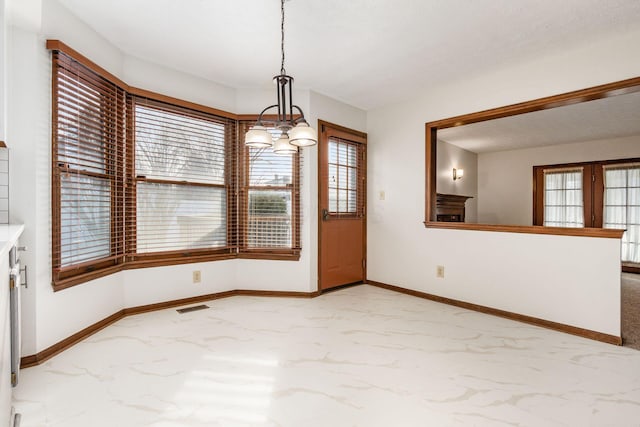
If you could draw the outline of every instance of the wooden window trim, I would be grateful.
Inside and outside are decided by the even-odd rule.
[[[300,259],[301,247],[301,218],[302,214],[300,198],[301,172],[301,153],[293,154],[293,161],[292,182],[291,186],[252,186],[248,184],[249,162],[248,151],[243,140],[243,132],[258,119],[258,115],[243,114],[238,122],[238,142],[237,147],[238,153],[236,157],[238,161],[237,178],[237,191],[238,197],[236,209],[238,248],[238,257],[244,259],[285,260],[296,261]],[[248,213],[245,208],[248,204],[249,190],[292,190],[292,203],[291,234],[292,244],[291,248],[282,249],[278,248],[247,248],[246,243],[247,239],[246,228],[248,221]],[[263,115],[263,122],[268,123],[277,120],[277,115]],[[297,114],[294,118],[300,117]]]
[[[640,91],[640,77],[633,78],[557,95],[546,97],[511,105],[429,122],[425,124],[425,215],[424,224],[426,228],[455,229],[466,230],[537,234],[548,234],[621,239],[623,233],[618,230],[595,228],[587,228],[571,230],[560,228],[548,230],[553,227],[457,223],[436,222],[436,186],[437,130],[442,129],[548,109],[619,95]]]
[[[117,236],[115,244],[122,253],[98,260],[52,269],[52,285],[54,292],[127,269],[152,267],[232,259],[299,260],[301,252],[300,236],[301,232],[300,187],[300,162],[295,160],[292,199],[292,209],[295,213],[292,223],[292,249],[239,249],[240,240],[236,234],[238,227],[238,214],[230,214],[238,211],[236,193],[240,187],[239,161],[244,144],[238,131],[239,121],[255,121],[259,115],[236,114],[131,86],[59,40],[47,40],[46,45],[48,50],[61,52],[94,73],[95,77],[88,77],[98,83],[101,78],[123,90],[125,98],[123,114],[127,117],[124,140],[120,144],[127,153],[135,153],[135,128],[130,121],[134,118],[134,97],[145,98],[158,105],[168,105],[168,110],[175,107],[193,112],[194,116],[208,118],[212,115],[234,121],[233,137],[226,141],[225,151],[227,149],[225,172],[228,181],[224,184],[192,183],[188,185],[227,188],[227,217],[228,237],[227,246],[221,248],[136,254],[136,216],[128,214],[130,207],[124,205],[125,201],[136,197],[136,182],[152,182],[184,185],[183,181],[158,180],[135,175],[135,155],[124,155],[123,164],[106,164],[118,176],[84,171],[77,171],[83,175],[109,179],[114,189],[111,193],[112,202],[116,212],[125,212],[124,217],[117,219],[123,223],[117,226],[112,219],[113,236]],[[52,167],[52,216],[53,230],[60,229],[60,176],[65,167],[54,163]],[[55,65],[52,74],[52,153],[57,149],[57,99],[55,95],[58,90]],[[55,266],[57,238],[56,233],[52,230],[52,260]],[[275,120],[276,116],[264,115],[265,120]]]
[[[611,165],[619,165],[636,163],[640,162],[640,158],[626,158],[622,159],[614,159],[549,165],[533,166],[534,179],[533,196],[533,215],[534,225],[538,226],[543,224],[544,204],[544,191],[538,191],[544,189],[543,178],[542,178],[544,170],[557,169],[575,168],[579,167],[583,168],[583,192],[585,216],[585,226],[598,229],[603,227],[604,190],[603,173],[604,167]]]
[[[132,147],[128,157],[132,160],[129,171],[132,176],[129,181],[133,183],[131,189],[137,193],[138,183],[147,183],[188,187],[213,188],[225,190],[226,206],[227,241],[225,246],[210,248],[184,249],[173,251],[159,251],[139,253],[131,248],[126,249],[128,268],[134,266],[141,267],[160,266],[228,259],[229,255],[235,253],[235,237],[229,227],[234,215],[229,206],[229,201],[233,198],[232,183],[233,170],[229,165],[235,152],[233,147],[236,143],[237,135],[237,121],[211,114],[211,108],[206,111],[195,110],[184,105],[169,104],[165,102],[170,97],[151,98],[128,94],[131,105],[131,114],[128,118],[129,123],[128,128],[133,129],[132,140]],[[162,110],[171,114],[191,117],[219,124],[225,126],[225,152],[224,156],[225,170],[224,183],[217,183],[201,182],[190,180],[176,180],[165,178],[149,178],[137,174],[135,167],[135,152],[136,140],[135,136],[136,118],[135,109],[136,105]],[[126,197],[129,215],[137,227],[137,200],[134,193]],[[128,241],[137,246],[137,238],[135,233],[126,237]],[[152,95],[151,91],[146,94]],[[192,106],[196,105],[187,103]]]
[[[114,196],[121,186],[124,157],[119,147],[124,143],[123,135],[125,129],[124,112],[119,109],[125,107],[125,91],[108,78],[96,73],[93,69],[64,52],[58,51],[52,59],[52,111],[51,145],[52,171],[51,193],[52,197],[52,237],[51,241],[52,267],[52,283],[54,290],[62,289],[87,280],[104,276],[104,271],[116,271],[124,260],[124,250],[120,233],[123,217],[119,214],[121,206]],[[93,177],[109,183],[110,212],[109,217],[109,255],[69,265],[62,266],[62,249],[63,237],[61,204],[62,200],[62,179],[64,175]],[[65,143],[75,147],[78,151],[76,161],[97,163],[102,170],[99,172],[83,169],[80,162],[75,166],[71,157],[60,159],[58,134],[61,115],[58,106],[62,103],[72,109],[79,108],[77,103],[64,103],[74,81],[80,82],[99,99],[91,104],[100,110],[84,112],[91,123],[83,123],[91,128],[94,121],[100,126],[93,126],[95,137],[106,137],[104,145],[97,145],[89,143],[80,145],[78,141]],[[72,120],[76,117],[66,116],[65,121]],[[87,134],[87,129],[83,127],[83,135]]]

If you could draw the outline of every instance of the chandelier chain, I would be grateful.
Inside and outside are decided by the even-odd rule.
[[[284,67],[285,57],[285,51],[284,46],[285,38],[284,29],[285,15],[284,6],[285,0],[281,0],[281,74],[285,76],[286,72]]]

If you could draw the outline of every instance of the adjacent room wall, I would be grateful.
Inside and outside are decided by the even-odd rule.
[[[640,76],[640,57],[636,54],[640,41],[640,31],[636,30],[607,38],[560,53],[511,64],[496,64],[494,71],[481,74],[470,72],[463,81],[438,87],[404,102],[368,112],[367,125],[369,136],[369,195],[385,189],[386,201],[370,199],[368,207],[368,275],[370,279],[416,290],[542,318],[615,335],[620,334],[620,300],[619,241],[605,239],[453,230],[427,229],[423,226],[425,187],[425,123],[633,77]],[[445,266],[445,279],[436,279],[437,265]]]
[[[478,223],[521,225],[532,225],[532,210],[533,166],[565,163],[640,157],[640,136],[629,137],[558,145],[518,150],[512,150],[478,154]]]
[[[437,140],[436,189],[438,193],[469,196],[473,197],[465,202],[465,222],[473,223],[477,222],[478,186],[478,155],[470,151],[455,146],[444,141]],[[453,168],[464,170],[464,174],[463,179],[453,180]]]

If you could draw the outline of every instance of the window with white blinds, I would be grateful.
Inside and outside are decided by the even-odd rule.
[[[240,167],[241,180],[239,214],[240,251],[246,253],[257,252],[282,251],[293,253],[299,251],[299,224],[300,210],[299,205],[300,155],[277,155],[271,149],[242,147]],[[274,128],[270,128],[273,139],[277,139],[282,131]],[[242,136],[247,129],[250,123],[242,122],[240,132]]]
[[[193,250],[229,248],[228,221],[228,169],[226,160],[228,141],[234,134],[235,127],[232,121],[145,99],[134,97],[133,102],[135,153],[135,200],[130,200],[129,205],[135,205],[136,226],[135,253],[139,254],[165,252],[177,252],[193,254]]]
[[[640,163],[623,165],[604,165],[604,228],[625,229],[622,239],[621,256],[623,262],[640,263]]]
[[[356,214],[359,206],[358,198],[362,193],[358,187],[358,176],[359,160],[362,161],[359,157],[359,144],[333,137],[328,140],[328,189],[329,213],[336,214]]]
[[[53,57],[52,163],[52,242],[53,286],[56,291],[126,268],[206,261],[239,257],[294,260],[300,257],[300,154],[280,156],[270,150],[247,148],[239,138],[253,122],[240,121],[233,114],[129,87],[118,79],[60,42],[51,40],[46,43]],[[272,128],[274,139],[281,131]]]
[[[54,281],[61,281],[75,275],[81,275],[101,267],[109,267],[120,263],[123,255],[122,228],[123,218],[122,193],[123,189],[125,122],[125,91],[62,52],[53,52],[53,77],[52,202],[52,257]]]
[[[584,227],[583,179],[583,168],[572,168],[570,169],[554,169],[544,170],[544,225],[555,227]]]

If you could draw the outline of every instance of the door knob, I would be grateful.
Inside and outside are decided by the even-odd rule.
[[[329,215],[329,211],[327,209],[323,209],[322,212],[322,218],[325,222],[328,219]]]

